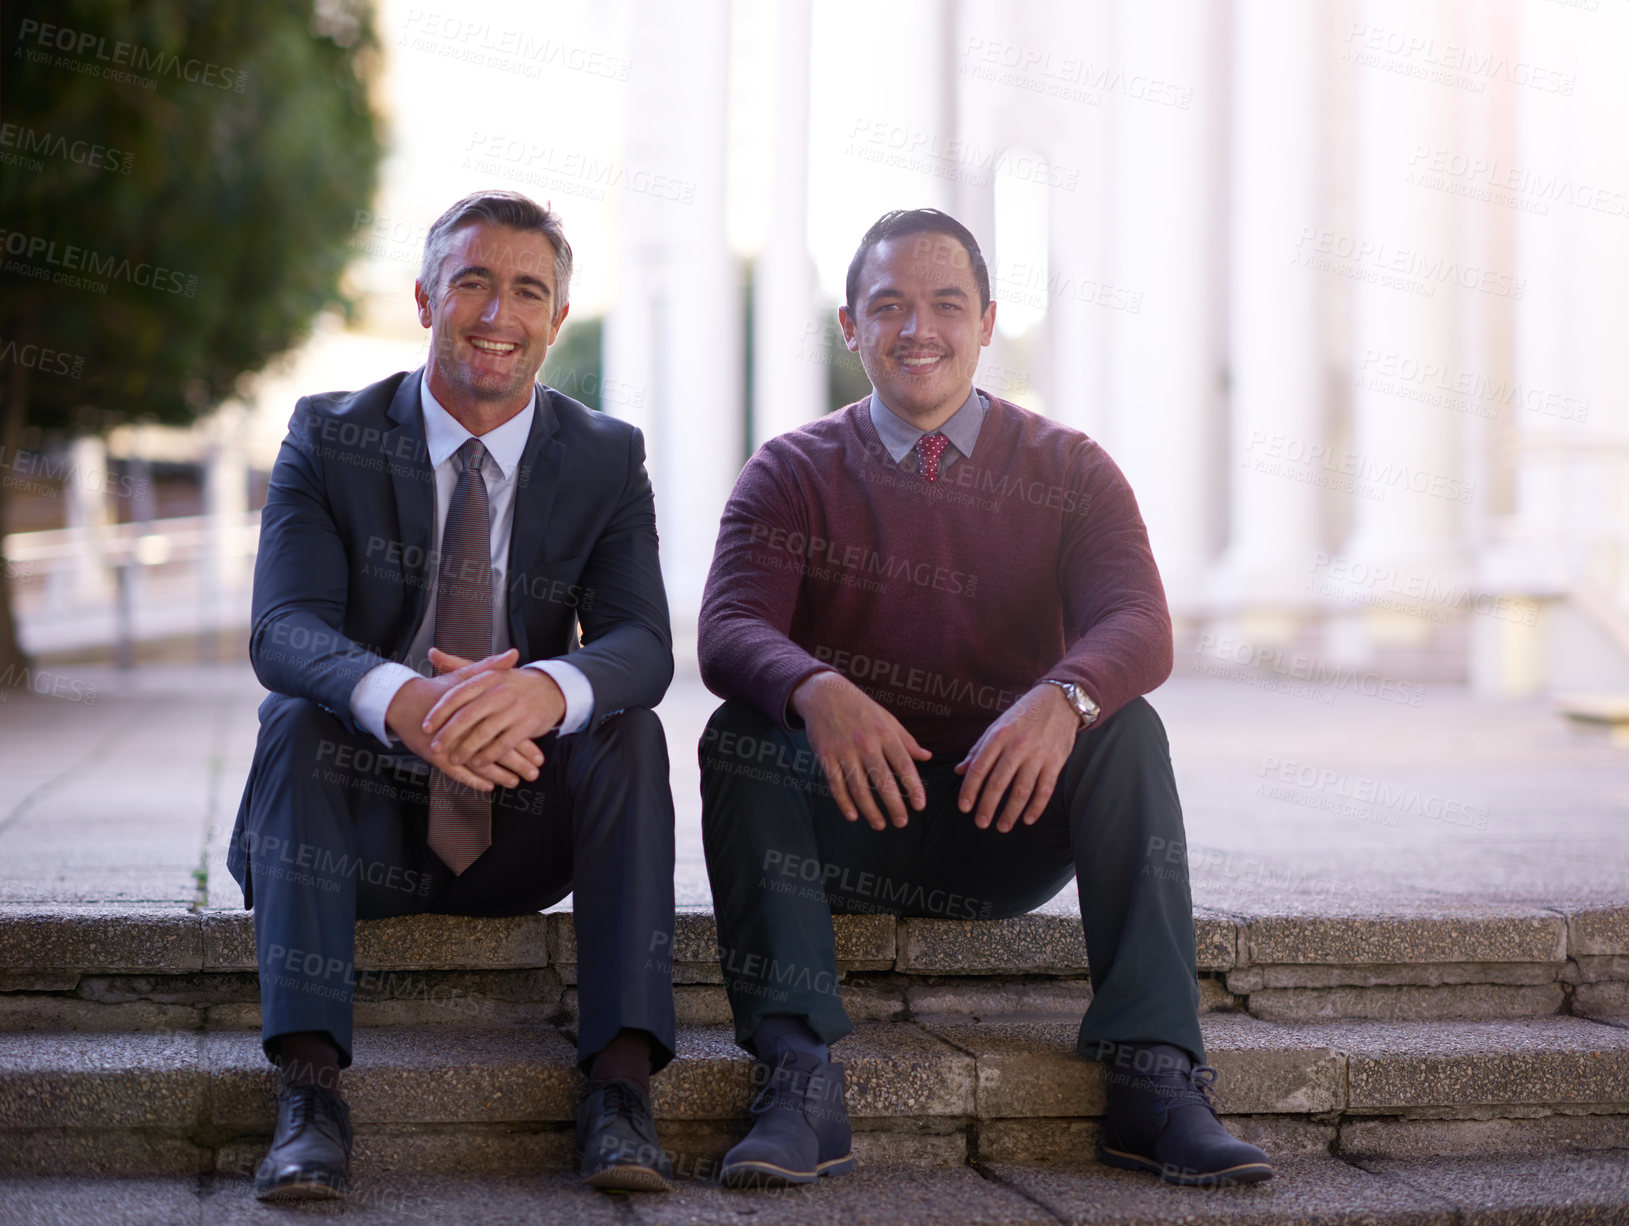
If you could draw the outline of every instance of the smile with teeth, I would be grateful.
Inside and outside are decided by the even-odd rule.
[[[511,342],[499,342],[476,338],[470,338],[469,343],[479,351],[496,355],[505,355],[512,352],[519,346]]]
[[[944,355],[913,355],[900,359],[902,366],[919,368],[934,364]]]

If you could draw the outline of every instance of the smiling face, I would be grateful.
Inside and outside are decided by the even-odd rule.
[[[432,331],[430,389],[440,403],[462,421],[467,415],[496,426],[526,406],[537,374],[570,308],[556,305],[556,252],[548,237],[481,220],[452,233],[434,286],[414,285],[421,323]]]
[[[899,234],[881,242],[869,252],[861,269],[852,316],[846,307],[839,307],[839,318],[848,348],[857,353],[872,384],[889,408],[922,430],[937,429],[968,399],[981,348],[991,342],[996,303],[980,308],[980,292],[965,248],[951,235],[933,232]]]

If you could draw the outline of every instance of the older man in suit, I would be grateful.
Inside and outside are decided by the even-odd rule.
[[[671,632],[659,565],[653,500],[639,431],[533,382],[567,314],[572,255],[557,216],[516,192],[482,192],[457,202],[429,230],[415,299],[432,344],[427,366],[356,391],[301,399],[271,478],[255,575],[251,660],[269,695],[228,861],[255,916],[265,1051],[281,1070],[277,1130],[255,1184],[263,1199],[339,1196],[346,1182],[351,1134],[338,1074],[351,1061],[355,920],[406,914],[516,915],[540,910],[574,890],[579,963],[579,1065],[587,1075],[576,1135],[586,1182],[612,1189],[663,1189],[670,1174],[650,1117],[649,1076],[672,1058],[673,812],[664,735],[652,711],[672,678]]]

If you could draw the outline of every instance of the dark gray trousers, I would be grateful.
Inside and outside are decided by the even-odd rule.
[[[458,877],[428,848],[428,767],[414,757],[389,754],[371,735],[352,733],[334,715],[307,700],[275,695],[263,703],[244,833],[250,864],[265,1048],[272,1055],[278,1035],[326,1030],[340,1050],[342,1066],[350,1063],[356,969],[353,961],[355,920],[425,913],[511,917],[539,911],[571,893],[578,954],[579,1056],[586,1063],[624,1027],[646,1031],[656,1040],[655,1068],[672,1058],[675,1025],[672,989],[674,822],[665,739],[658,718],[649,710],[631,709],[570,736],[540,739],[545,758],[538,780],[493,793],[492,846]]]
[[[1194,928],[1182,817],[1163,726],[1150,704],[1140,698],[1079,736],[1048,808],[1033,826],[981,831],[955,805],[962,778],[952,771],[960,753],[920,765],[928,805],[902,828],[877,831],[841,816],[803,731],[789,732],[743,701],[728,701],[713,714],[699,747],[705,851],[718,927],[719,956],[739,1042],[745,1047],[763,1016],[802,1016],[821,1040],[831,1043],[853,1029],[839,998],[831,914],[871,912],[970,921],[1021,915],[1047,900],[1076,876],[1094,996],[1080,1027],[1079,1051],[1096,1057],[1103,1042],[1168,1042],[1202,1060]]]

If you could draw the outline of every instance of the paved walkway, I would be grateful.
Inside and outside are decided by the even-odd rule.
[[[1346,914],[1431,912],[1629,901],[1629,751],[1566,725],[1548,700],[1484,702],[1452,686],[1427,686],[1418,707],[1344,690],[1268,689],[1270,677],[1216,678],[1188,672],[1151,696],[1167,724],[1185,806],[1196,904],[1226,910],[1293,910]],[[234,908],[242,901],[224,866],[224,851],[252,751],[260,689],[246,664],[215,668],[147,666],[124,674],[101,666],[70,665],[35,672],[35,693],[0,692],[0,902],[200,902]],[[701,851],[695,743],[714,704],[689,664],[659,709],[669,738],[679,825],[677,883],[680,904],[709,902]],[[1050,907],[1074,908],[1070,887]]]

